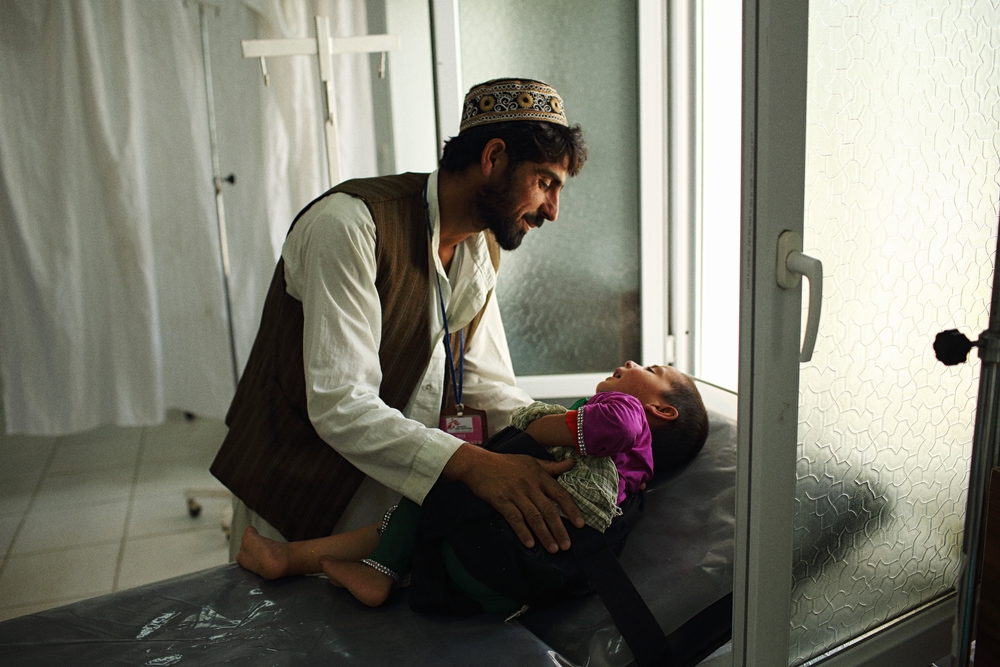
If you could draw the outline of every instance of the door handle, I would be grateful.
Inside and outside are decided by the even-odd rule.
[[[807,323],[799,359],[800,362],[807,362],[811,360],[818,333],[822,302],[822,280],[823,268],[820,260],[802,253],[803,244],[801,234],[786,229],[778,238],[776,264],[776,279],[779,286],[785,289],[792,289],[798,286],[802,275],[805,275],[809,282],[809,299]]]

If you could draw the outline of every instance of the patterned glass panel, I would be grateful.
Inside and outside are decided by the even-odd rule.
[[[497,289],[516,374],[531,375],[605,371],[639,355],[639,263],[636,3],[550,0],[541,5],[535,0],[459,0],[463,84],[465,88],[493,78],[511,76],[540,79],[553,85],[563,95],[570,123],[582,125],[591,156],[579,176],[570,180],[563,193],[558,221],[528,234],[520,249],[504,254]]]
[[[802,365],[790,663],[796,665],[947,592],[957,585],[979,361],[948,368],[936,362],[931,345],[936,332],[956,326],[973,338],[987,326],[997,215],[1000,131],[1000,2],[987,0],[956,3],[943,0],[811,0],[810,9],[805,251],[824,262],[824,311],[814,361]]]

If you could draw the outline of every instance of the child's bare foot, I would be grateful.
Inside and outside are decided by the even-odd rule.
[[[253,526],[248,526],[242,537],[240,549],[236,556],[237,563],[243,567],[269,580],[287,576],[289,572],[289,560],[286,544],[261,536]]]
[[[325,556],[320,558],[320,566],[333,585],[346,588],[360,601],[369,607],[376,607],[385,602],[391,591],[394,581],[391,577],[378,571],[371,567],[359,562],[340,561]]]

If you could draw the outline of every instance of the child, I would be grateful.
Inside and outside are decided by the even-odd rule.
[[[621,511],[619,504],[645,487],[656,466],[661,472],[682,465],[696,456],[707,436],[707,413],[692,379],[668,366],[641,367],[629,361],[597,386],[595,395],[576,410],[536,403],[513,412],[511,424],[531,437],[557,459],[574,458],[576,466],[557,480],[573,495],[588,524],[603,533]],[[268,579],[297,574],[324,572],[334,585],[345,587],[362,603],[376,607],[384,602],[392,589],[409,571],[418,522],[422,509],[407,498],[387,513],[381,525],[376,524],[355,531],[302,542],[280,543],[262,537],[251,527],[245,532],[236,562]],[[524,603],[490,589],[468,573],[446,544],[443,559],[453,584],[478,602],[484,612],[508,612],[519,608]]]

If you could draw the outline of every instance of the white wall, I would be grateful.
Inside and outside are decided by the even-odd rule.
[[[391,96],[395,172],[431,172],[437,165],[436,121],[434,99],[433,60],[431,42],[430,8],[427,0],[391,0],[385,4],[387,32],[400,35],[403,50],[389,54],[388,61]]]

